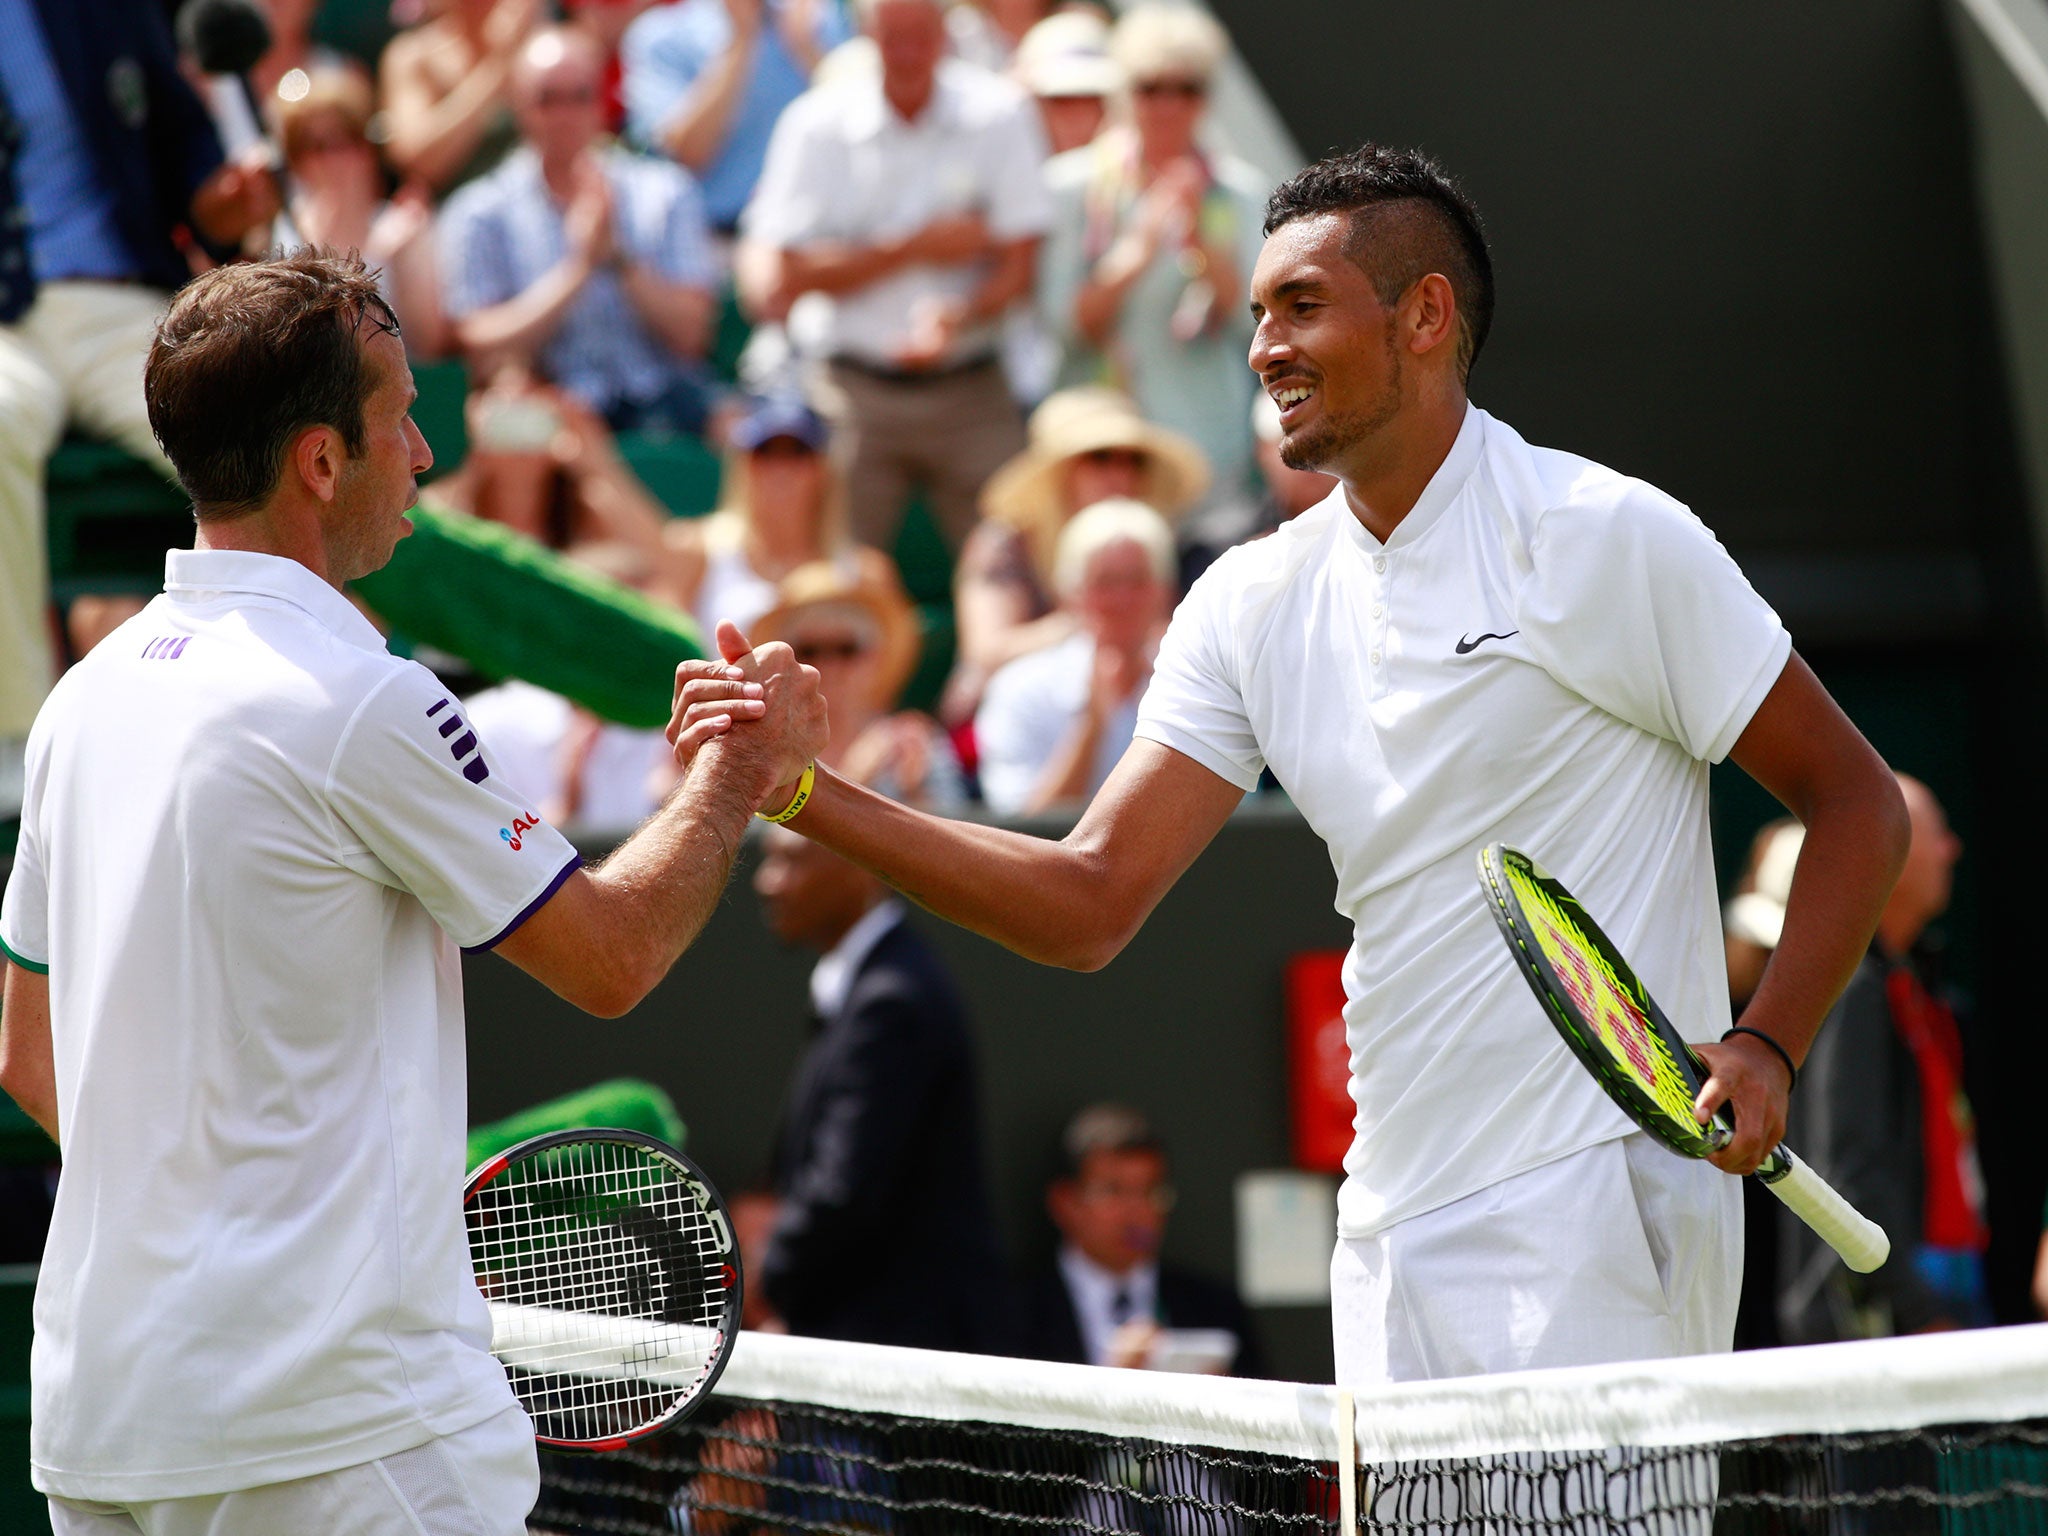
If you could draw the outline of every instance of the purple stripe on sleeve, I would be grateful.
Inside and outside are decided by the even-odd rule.
[[[481,784],[489,775],[489,770],[483,758],[479,755],[462,765],[461,772],[466,779],[473,784]]]
[[[570,860],[553,878],[544,889],[501,930],[493,937],[477,945],[463,947],[463,954],[481,953],[494,949],[521,926],[550,899],[569,878],[582,867],[583,860],[580,854],[573,854]]]
[[[450,750],[458,761],[468,755],[476,749],[478,744],[477,738],[473,732],[468,732],[451,744]]]
[[[462,728],[462,719],[459,714],[452,714],[439,724],[438,729],[439,733],[444,739],[452,735]]]
[[[448,706],[450,700],[444,697],[426,710],[427,717],[432,717]]]

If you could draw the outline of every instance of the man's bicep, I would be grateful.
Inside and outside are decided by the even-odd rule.
[[[1798,654],[1794,651],[1733,745],[1730,758],[1804,822],[1809,820],[1815,802],[1847,777],[1886,771],[1880,758]]]
[[[1134,740],[1071,834],[1069,844],[1095,852],[1136,928],[1224,825],[1246,791],[1184,753],[1143,737]]]

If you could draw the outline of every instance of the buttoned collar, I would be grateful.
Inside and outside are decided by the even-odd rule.
[[[1370,552],[1398,549],[1416,542],[1435,524],[1463,490],[1479,462],[1484,448],[1484,412],[1468,402],[1461,425],[1450,449],[1412,508],[1383,544],[1352,513],[1341,487],[1333,494],[1339,498],[1345,520],[1358,542]]]
[[[172,550],[167,553],[165,594],[190,601],[210,594],[247,594],[275,599],[293,605],[339,639],[366,651],[385,652],[384,638],[354,605],[336,589],[298,561],[278,556],[245,551],[211,550]]]

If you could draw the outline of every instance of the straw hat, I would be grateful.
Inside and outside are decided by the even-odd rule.
[[[918,663],[922,641],[918,617],[901,588],[831,560],[811,561],[794,569],[778,585],[776,606],[758,620],[751,631],[756,643],[778,640],[789,641],[804,620],[839,617],[875,632],[879,654],[875,705],[883,710],[893,706]]]
[[[1030,419],[1028,448],[995,472],[982,491],[981,506],[984,516],[1026,533],[1040,572],[1049,571],[1058,531],[1073,510],[1066,506],[1065,466],[1069,460],[1097,450],[1126,448],[1141,451],[1149,461],[1140,498],[1172,523],[1207,492],[1211,476],[1202,450],[1185,437],[1149,422],[1125,393],[1104,387],[1088,386],[1058,391],[1037,407]]]
[[[1780,941],[1794,871],[1803,842],[1804,828],[1795,822],[1776,829],[1757,862],[1753,889],[1730,900],[1724,912],[1724,923],[1728,933],[1766,949],[1775,949]]]

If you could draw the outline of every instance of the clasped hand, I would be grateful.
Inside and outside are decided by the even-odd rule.
[[[826,706],[815,668],[799,663],[788,645],[776,641],[755,649],[735,624],[720,622],[716,636],[719,658],[685,661],[676,670],[671,720],[665,733],[685,771],[700,752],[711,747],[747,772],[757,808],[777,809],[788,803],[803,769],[823,751],[829,738]]]

